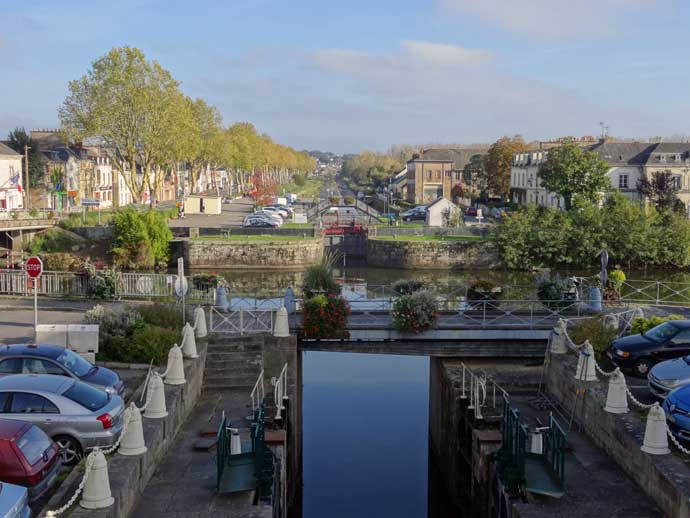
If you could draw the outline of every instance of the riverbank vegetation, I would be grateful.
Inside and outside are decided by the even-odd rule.
[[[601,206],[591,203],[578,203],[569,211],[532,206],[505,215],[492,233],[505,265],[510,268],[523,269],[549,267],[569,267],[588,268],[598,264],[600,252],[607,249],[611,263],[625,266],[627,270],[634,268],[659,267],[690,267],[690,220],[683,214],[672,211],[663,211],[632,201],[620,194],[614,192]]]
[[[452,242],[459,241],[482,241],[486,239],[482,236],[466,235],[462,236],[444,235],[428,235],[424,236],[408,235],[400,235],[396,236],[377,236],[368,239],[376,240],[399,241],[414,241],[418,242],[431,241],[437,242],[442,241]]]

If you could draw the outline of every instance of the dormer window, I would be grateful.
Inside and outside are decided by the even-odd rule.
[[[666,162],[666,155],[661,154],[660,156],[659,154],[659,161],[664,162]]]

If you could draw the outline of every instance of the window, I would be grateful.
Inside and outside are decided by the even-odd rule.
[[[686,346],[690,345],[690,330],[682,330],[677,335],[673,337],[672,342],[673,345],[682,346]]]
[[[67,375],[67,373],[59,366],[47,360],[34,358],[25,358],[23,361],[22,373],[27,374],[39,374],[62,375]]]
[[[21,436],[17,442],[18,447],[30,465],[34,465],[42,458],[43,454],[51,445],[52,441],[41,429],[36,426],[32,426]]]
[[[682,188],[682,177],[679,175],[677,175],[672,177],[672,184],[674,189],[679,190]]]
[[[42,396],[35,394],[19,392],[15,392],[13,395],[10,412],[11,413],[54,414],[59,413],[58,408],[51,402]]]
[[[5,414],[6,410],[6,405],[8,401],[9,397],[8,398],[9,393],[1,392],[0,395],[0,412]]]
[[[68,349],[63,350],[65,351],[55,360],[68,370],[78,376],[85,376],[95,367],[79,355]]]
[[[91,386],[81,382],[76,382],[68,389],[62,395],[67,398],[92,411],[96,411],[104,406],[108,403],[110,396],[105,392],[97,389]]]
[[[0,374],[13,374],[21,372],[21,359],[14,358],[10,358],[0,362]]]
[[[629,183],[629,175],[625,174],[621,174],[618,178],[618,188],[621,189],[628,189]]]

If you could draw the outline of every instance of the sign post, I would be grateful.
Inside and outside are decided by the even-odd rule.
[[[37,284],[39,279],[43,271],[43,264],[41,259],[36,256],[30,256],[25,263],[25,271],[28,277],[32,279],[34,296],[34,329],[36,334],[38,325]]]
[[[182,319],[183,327],[186,323],[185,298],[188,289],[188,284],[187,280],[184,275],[184,261],[181,256],[178,260],[178,275],[175,281],[174,286],[175,291],[178,296],[181,297],[182,305]]]

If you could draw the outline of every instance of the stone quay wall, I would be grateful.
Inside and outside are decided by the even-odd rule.
[[[502,266],[497,250],[492,242],[484,241],[425,241],[385,240],[373,238],[368,240],[366,257],[368,266],[397,268],[444,269],[494,269]]]
[[[148,449],[144,454],[135,457],[123,456],[116,453],[108,459],[108,471],[112,495],[114,499],[113,505],[107,508],[98,510],[87,510],[76,505],[68,515],[75,518],[126,518],[141,496],[147,484],[170,449],[180,428],[193,409],[202,391],[203,378],[207,349],[207,344],[197,341],[198,359],[184,359],[185,376],[187,381],[184,385],[165,385],[165,396],[168,415],[164,418],[158,419],[142,418],[145,443]],[[81,473],[76,469],[72,472],[77,474],[76,483],[81,479]],[[51,500],[48,508],[55,509]],[[140,405],[137,394],[135,400]],[[66,496],[71,496],[71,491]]]
[[[628,414],[616,415],[604,411],[607,393],[607,380],[596,382],[583,382],[575,379],[577,360],[577,354],[570,352],[565,354],[550,354],[547,358],[547,367],[545,373],[546,386],[549,393],[554,396],[568,415],[576,408],[575,420],[582,426],[585,433],[617,463],[637,484],[646,495],[659,506],[666,516],[676,518],[690,518],[690,479],[685,461],[689,458],[683,454],[675,455],[675,446],[671,444],[672,454],[658,456],[646,454],[640,450],[644,438],[645,422],[632,404]]]
[[[257,269],[300,269],[318,263],[323,256],[323,240],[318,238],[289,241],[274,241],[246,242],[215,240],[193,240],[177,241],[173,247],[173,264],[179,256],[184,257],[187,268]]]

